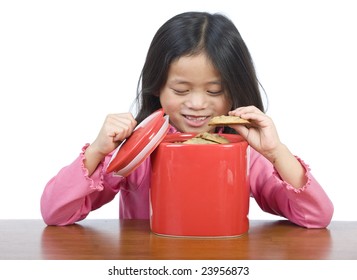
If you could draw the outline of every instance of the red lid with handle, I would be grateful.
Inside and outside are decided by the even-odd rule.
[[[138,125],[130,136],[121,143],[115,151],[109,163],[106,171],[107,173],[114,172],[115,175],[122,176],[128,176],[133,171],[150,155],[163,139],[167,133],[169,128],[169,117],[164,115],[163,109],[159,109],[150,115]]]

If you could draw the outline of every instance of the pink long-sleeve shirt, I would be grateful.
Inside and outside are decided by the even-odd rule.
[[[136,170],[126,177],[119,177],[105,172],[112,155],[112,153],[105,158],[89,178],[87,170],[84,166],[84,152],[88,145],[88,143],[77,158],[69,165],[61,169],[58,174],[47,183],[41,198],[41,212],[46,225],[68,225],[84,219],[92,211],[111,201],[120,191],[120,199],[119,218],[124,219],[149,219],[149,192],[151,177],[150,158],[146,159]],[[312,175],[308,166],[298,158],[306,170],[307,184],[300,189],[296,189],[281,179],[271,163],[252,148],[250,154],[250,167],[249,179],[251,194],[263,211],[284,217],[297,225],[308,228],[324,228],[330,223],[333,213],[333,205],[326,193]]]

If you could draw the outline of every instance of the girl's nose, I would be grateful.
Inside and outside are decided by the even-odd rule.
[[[206,94],[201,92],[191,92],[187,97],[187,101],[186,99],[185,105],[189,108],[197,110],[204,109],[207,105],[207,103]]]

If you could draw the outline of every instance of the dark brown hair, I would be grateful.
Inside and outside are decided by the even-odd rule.
[[[138,113],[136,118],[139,123],[150,114],[161,107],[159,96],[160,90],[166,81],[170,64],[182,56],[193,55],[203,52],[207,55],[221,76],[223,87],[227,93],[233,109],[243,106],[254,105],[264,112],[264,107],[259,89],[260,85],[257,78],[253,62],[250,54],[246,45],[237,29],[231,20],[220,14],[212,14],[204,12],[187,12],[175,16],[162,25],[157,32],[154,37],[149,48],[144,66],[139,80],[136,100]]]

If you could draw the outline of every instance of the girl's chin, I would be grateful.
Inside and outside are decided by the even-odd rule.
[[[206,132],[213,132],[213,131],[211,127],[186,127],[181,130],[179,130],[183,133],[197,133],[195,134]]]
[[[214,127],[208,126],[208,124],[205,124],[200,126],[188,125],[184,123],[180,125],[176,125],[173,123],[171,123],[179,132],[184,133],[196,133],[196,134],[204,132],[214,132]]]

